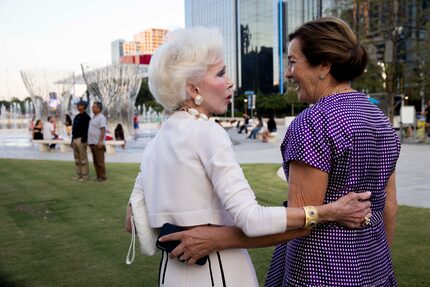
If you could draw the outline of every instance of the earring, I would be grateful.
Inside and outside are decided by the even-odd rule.
[[[201,95],[197,94],[197,95],[194,99],[195,104],[198,106],[202,105],[203,101],[203,97]]]
[[[321,74],[319,77],[320,80],[324,80],[325,77]]]

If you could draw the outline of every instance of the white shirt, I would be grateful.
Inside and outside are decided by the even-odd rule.
[[[215,122],[196,119],[186,112],[175,112],[165,123],[145,149],[141,166],[130,200],[131,204],[144,193],[147,208],[150,226],[154,228],[160,227],[165,223],[170,223],[182,226],[191,226],[207,224],[222,225],[235,225],[241,229],[249,236],[258,236],[285,232],[287,224],[285,207],[263,207],[258,205],[254,194],[245,178],[242,170],[235,159],[231,142],[225,130]]]
[[[98,144],[100,139],[101,131],[102,127],[106,129],[107,123],[106,117],[101,113],[99,113],[92,118],[89,123],[88,134],[88,144]],[[105,143],[105,139],[103,137],[103,144]]]
[[[52,133],[54,130],[54,125],[50,122],[45,122],[43,126],[43,139],[46,140],[51,140],[54,138],[54,134],[53,136]]]

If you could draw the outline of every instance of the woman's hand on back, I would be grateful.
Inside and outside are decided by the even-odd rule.
[[[235,227],[209,226],[198,226],[185,231],[170,234],[162,237],[160,241],[182,241],[170,254],[171,257],[178,257],[179,260],[185,261],[190,265],[195,263],[199,259],[215,251],[225,249],[224,243],[236,240],[236,239],[244,236],[243,232],[239,229]]]
[[[326,205],[329,210],[330,216],[329,215],[330,221],[334,221],[349,228],[359,228],[363,227],[363,220],[366,218],[370,218],[371,214],[371,204],[370,199],[371,193],[369,192],[357,193],[351,192],[346,195],[340,198],[336,201]]]

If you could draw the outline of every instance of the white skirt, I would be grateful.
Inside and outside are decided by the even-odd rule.
[[[234,249],[211,253],[209,259],[204,266],[196,265],[188,265],[179,261],[175,258],[173,259],[168,256],[166,252],[163,252],[160,264],[159,283],[159,287],[203,287],[207,286],[212,287],[235,287],[239,286],[254,287],[258,287],[258,282],[255,271],[247,251],[243,249]]]

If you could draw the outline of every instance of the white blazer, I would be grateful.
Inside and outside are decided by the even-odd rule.
[[[286,231],[287,224],[286,211],[285,207],[263,207],[258,204],[241,168],[235,158],[229,136],[223,128],[215,122],[196,119],[186,112],[175,112],[163,125],[153,140],[149,143],[144,152],[140,170],[130,200],[140,197],[143,190],[147,207],[150,226],[154,228],[160,227],[165,223],[170,223],[182,226],[192,226],[208,224],[219,225],[234,225],[241,229],[247,236],[258,236],[281,233]]]

